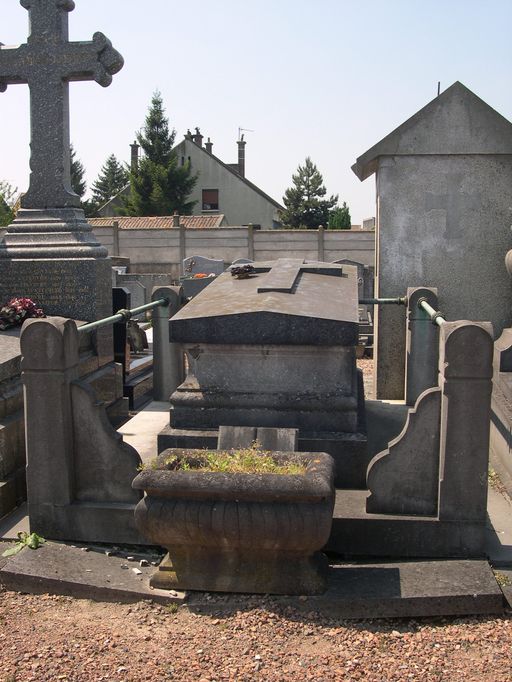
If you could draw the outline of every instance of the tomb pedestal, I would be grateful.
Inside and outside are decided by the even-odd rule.
[[[364,488],[368,462],[364,418],[364,397],[361,377],[356,368],[355,349],[358,339],[358,312],[357,271],[354,267],[319,263],[306,263],[302,260],[282,259],[272,263],[256,263],[252,278],[237,280],[227,271],[170,320],[170,340],[183,343],[188,359],[188,376],[171,397],[170,425],[159,436],[159,450],[180,447],[216,447],[219,426],[290,428],[298,429],[299,450],[325,452],[332,455],[336,463],[336,487]]]

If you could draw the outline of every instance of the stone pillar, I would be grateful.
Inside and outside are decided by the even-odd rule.
[[[91,385],[79,379],[79,334],[74,320],[56,317],[28,320],[23,327],[21,336],[22,376],[24,384],[27,463],[27,489],[30,529],[49,539],[97,542],[139,544],[142,540],[134,526],[133,510],[141,495],[131,489],[131,483],[141,462],[139,455],[112,427]]]
[[[119,221],[113,221],[113,239],[112,256],[120,256],[119,233]]]
[[[170,396],[185,379],[184,366],[184,357],[181,344],[169,342],[169,321],[178,311],[181,306],[182,291],[181,287],[171,286],[163,287],[155,287],[152,292],[152,301],[164,298],[168,299],[168,305],[153,309],[153,391],[154,399],[160,401],[168,401]]]
[[[247,228],[248,232],[247,233],[248,245],[247,258],[251,261],[255,261],[254,254],[254,228],[253,224],[249,224]]]
[[[21,336],[22,374],[24,385],[26,446],[27,456],[27,489],[31,530],[49,527],[45,519],[53,517],[54,506],[70,505],[74,499],[73,482],[74,478],[73,461],[73,424],[70,386],[72,381],[78,378],[79,351],[78,336],[74,321],[58,317],[41,320],[29,320],[24,324]]]
[[[421,393],[425,390],[438,385],[439,337],[439,327],[432,323],[427,313],[418,305],[420,300],[425,299],[436,311],[438,307],[437,288],[407,288],[406,347],[405,399],[406,405],[413,406]]]
[[[179,227],[179,244],[180,272],[182,267],[183,262],[186,257],[186,229],[184,225],[180,224]]]
[[[492,325],[487,322],[474,323],[466,321],[445,322],[440,329],[440,356],[439,367],[442,396],[441,406],[439,519],[443,521],[484,523],[486,518],[490,414],[492,379],[493,342]]]
[[[494,353],[494,368],[496,373],[503,372],[512,372],[512,328],[506,328],[495,342]]]
[[[323,226],[319,226],[318,231],[318,259],[321,263],[322,262],[324,261],[324,228]]]

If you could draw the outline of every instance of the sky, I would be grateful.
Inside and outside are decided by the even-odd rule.
[[[458,79],[505,117],[512,121],[512,42],[510,38],[512,0],[257,0],[187,0],[75,0],[76,8],[69,16],[70,40],[90,40],[95,31],[102,31],[125,58],[125,66],[107,90],[93,82],[71,83],[71,140],[86,170],[87,185],[92,185],[107,157],[113,153],[122,161],[130,161],[130,144],[142,126],[154,90],[160,89],[171,126],[176,129],[178,143],[188,128],[198,127],[213,143],[213,153],[226,163],[236,162],[238,129],[246,129],[246,177],[279,202],[299,165],[309,156],[323,175],[328,194],[336,194],[349,205],[353,225],[375,214],[375,176],[361,183],[351,170],[354,160],[435,97],[439,80],[442,91]],[[25,191],[29,185],[29,87],[16,84],[0,95],[0,178]],[[15,0],[0,0],[0,43],[17,45],[26,41],[29,13]]]

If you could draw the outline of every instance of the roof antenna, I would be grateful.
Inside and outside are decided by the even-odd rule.
[[[255,132],[254,130],[242,128],[243,127],[239,127],[238,130],[238,141],[241,141],[243,138],[243,136],[241,136],[242,131],[247,132]]]
[[[437,90],[437,96],[441,95],[440,94],[440,85],[441,85],[440,81],[438,81]]]

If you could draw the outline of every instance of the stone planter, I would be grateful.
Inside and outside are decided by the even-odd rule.
[[[147,492],[135,509],[135,521],[140,532],[151,542],[165,547],[169,553],[151,580],[151,586],[166,589],[186,589],[212,591],[285,594],[319,594],[326,590],[328,565],[326,557],[319,552],[326,543],[330,533],[334,500],[334,461],[326,453],[271,453],[277,462],[292,458],[306,463],[305,475],[258,474],[207,472],[188,470],[169,471],[164,462],[171,454],[190,461],[202,454],[201,450],[171,449],[161,454],[156,469],[143,470],[133,481],[133,488]]]

